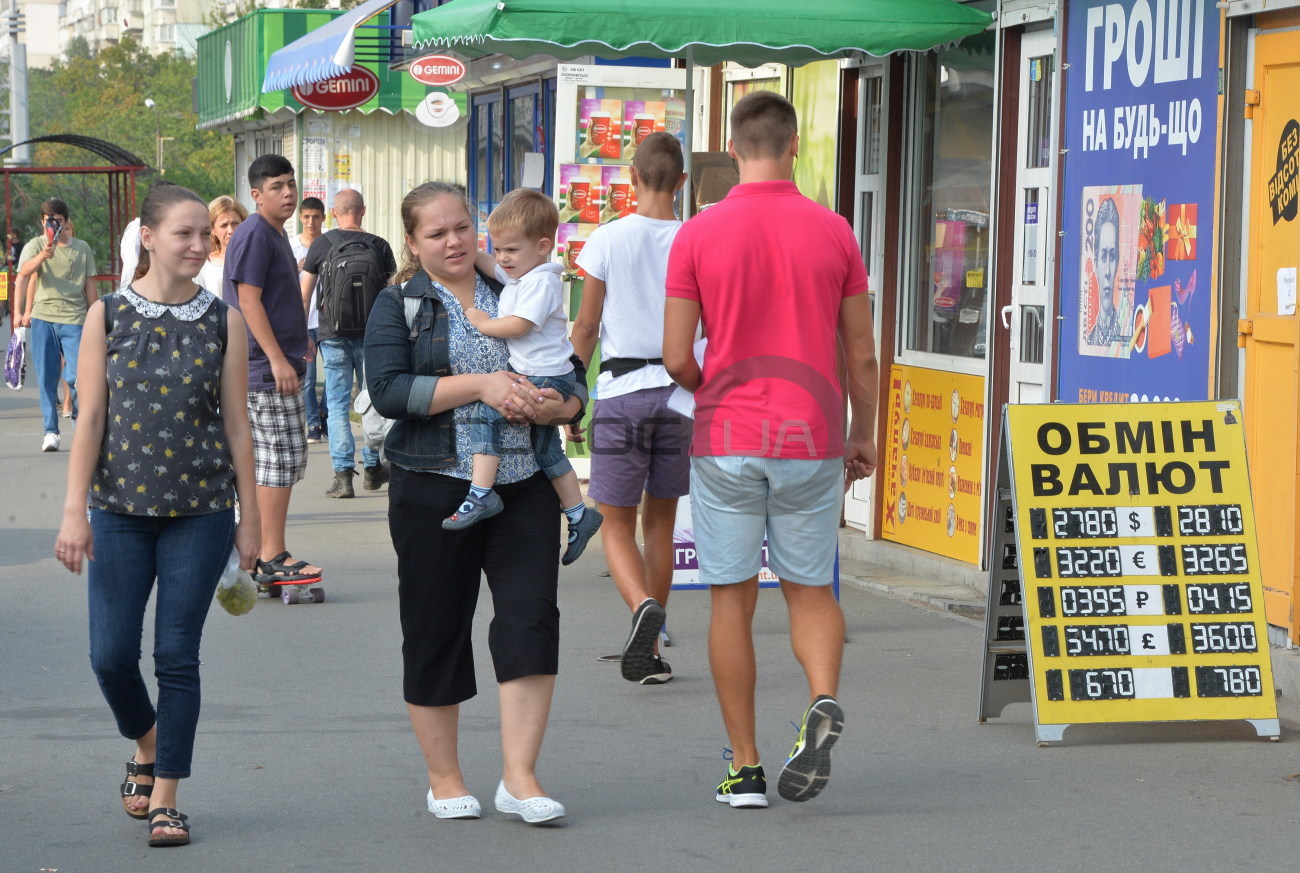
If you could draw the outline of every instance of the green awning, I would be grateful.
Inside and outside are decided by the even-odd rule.
[[[261,90],[269,59],[273,53],[345,13],[337,10],[261,9],[198,39],[198,104],[199,128],[204,129],[257,114],[286,108],[300,114],[306,108],[293,97],[290,89],[265,93]],[[402,72],[388,69],[387,65],[359,60],[354,66],[370,69],[379,79],[379,94],[357,108],[364,113],[382,110],[392,113],[415,110],[431,89]],[[376,21],[386,24],[390,12],[383,12]]]
[[[695,63],[707,66],[732,60],[750,67],[769,62],[796,65],[860,53],[881,56],[900,50],[928,50],[981,32],[993,21],[989,13],[949,0],[823,0],[803,4],[789,0],[546,0],[452,0],[443,6],[412,16],[413,40],[417,49],[453,49],[472,54],[504,54],[517,59],[543,53],[564,61],[587,55],[610,59],[629,57],[685,57],[689,49]]]

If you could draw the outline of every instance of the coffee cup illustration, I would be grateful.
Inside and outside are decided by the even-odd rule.
[[[632,141],[635,146],[639,146],[650,134],[654,132],[656,125],[656,117],[651,114],[636,114],[633,120]]]
[[[590,196],[590,180],[574,180],[569,182],[568,199],[569,207],[576,213],[581,213],[588,204]]]
[[[593,145],[603,145],[608,139],[611,123],[611,113],[603,111],[595,111],[589,116],[588,139]]]
[[[618,180],[610,183],[609,194],[609,207],[610,211],[617,215],[622,214],[628,205],[630,190],[630,181],[626,180]]]
[[[585,244],[585,240],[576,240],[570,239],[566,246],[565,258],[568,268],[573,271],[577,271],[579,268],[577,262],[578,257],[582,249]]]

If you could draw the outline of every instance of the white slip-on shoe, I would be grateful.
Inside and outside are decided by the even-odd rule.
[[[472,794],[438,801],[430,788],[427,798],[428,810],[436,817],[443,819],[477,819],[481,817],[481,804]]]
[[[564,817],[566,813],[563,805],[549,797],[541,796],[520,800],[509,794],[502,780],[495,794],[495,807],[499,812],[520,815],[523,821],[532,824],[540,824]]]

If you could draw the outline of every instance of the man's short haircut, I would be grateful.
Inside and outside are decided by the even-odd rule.
[[[363,212],[365,207],[364,200],[360,192],[349,188],[343,188],[336,193],[333,202],[334,212],[338,215],[359,215]]]
[[[294,174],[293,166],[287,159],[280,155],[268,154],[257,157],[250,165],[248,171],[248,180],[251,188],[260,190],[267,179]]]
[[[798,131],[796,110],[790,102],[775,92],[761,90],[750,93],[737,102],[730,115],[732,145],[737,155],[744,159],[780,158]]]
[[[71,217],[69,208],[65,202],[57,198],[50,198],[42,203],[40,209],[42,216],[61,216],[66,219]]]
[[[323,215],[325,208],[323,201],[316,197],[306,197],[301,200],[299,210],[300,212],[304,210],[313,210],[320,211]]]
[[[488,218],[488,233],[518,231],[531,240],[549,239],[555,241],[558,225],[558,210],[551,198],[533,189],[521,188],[509,192]]]
[[[676,137],[665,132],[655,132],[646,137],[637,148],[633,161],[633,166],[637,171],[640,185],[647,189],[660,192],[673,192],[680,178],[684,168],[684,159],[681,145]]]

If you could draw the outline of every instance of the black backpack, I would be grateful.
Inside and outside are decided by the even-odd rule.
[[[334,244],[321,267],[318,290],[318,305],[323,325],[340,337],[357,338],[364,336],[368,316],[378,295],[388,283],[384,260],[374,245],[366,239],[352,239]]]

